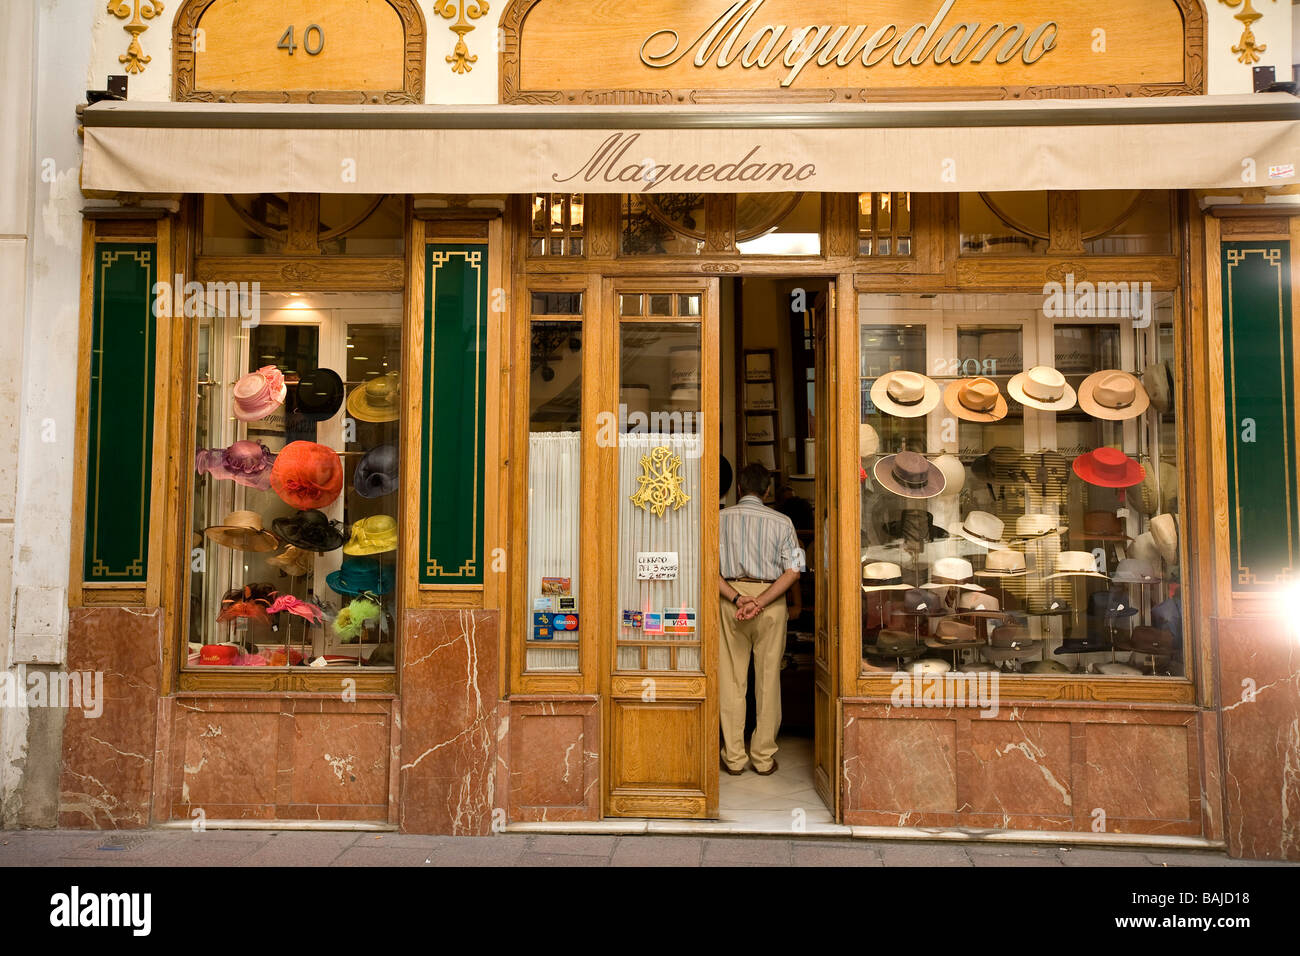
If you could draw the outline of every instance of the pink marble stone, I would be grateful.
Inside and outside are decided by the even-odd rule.
[[[512,699],[499,737],[509,745],[498,747],[499,780],[507,781],[507,819],[521,821],[575,821],[600,819],[600,706],[596,697],[564,700]]]

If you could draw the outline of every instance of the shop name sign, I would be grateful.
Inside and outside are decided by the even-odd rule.
[[[1032,65],[1055,50],[1060,27],[1052,19],[1037,23],[964,21],[947,23],[959,0],[944,0],[929,22],[868,24],[820,24],[799,26],[754,22],[766,0],[735,0],[700,34],[687,41],[677,29],[661,29],[648,36],[640,47],[640,62],[653,69],[663,69],[688,59],[695,68],[785,69],[779,86],[788,88],[805,68],[813,64],[818,68],[847,67],[857,62],[867,69],[887,64],[896,67],[992,62],[1004,64],[1018,57],[1025,65]]]

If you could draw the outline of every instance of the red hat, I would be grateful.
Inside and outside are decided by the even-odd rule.
[[[1106,446],[1076,458],[1073,463],[1073,470],[1083,481],[1096,486],[1114,488],[1127,488],[1141,483],[1145,476],[1145,470],[1140,464],[1119,450]]]
[[[340,494],[343,481],[343,468],[339,456],[334,450],[314,442],[294,441],[286,446],[277,456],[271,472],[271,486],[283,501],[300,510],[321,509],[332,503]]]

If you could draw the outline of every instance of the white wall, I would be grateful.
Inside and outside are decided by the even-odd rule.
[[[1230,8],[1217,0],[1203,0],[1207,8],[1209,21],[1207,69],[1208,73],[1208,93],[1215,94],[1248,93],[1253,92],[1253,67],[1274,65],[1279,81],[1290,80],[1292,75],[1292,52],[1294,8],[1290,0],[1253,0],[1254,8],[1264,16],[1252,27],[1257,43],[1267,47],[1257,64],[1241,64],[1231,48],[1238,45],[1243,31],[1243,23],[1233,18],[1243,7]]]

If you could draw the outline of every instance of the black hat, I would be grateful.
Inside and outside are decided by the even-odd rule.
[[[341,548],[346,540],[341,522],[331,521],[318,508],[298,512],[294,515],[275,519],[272,523],[273,532],[287,543],[303,549],[321,553]]]
[[[1111,639],[1100,628],[1088,627],[1086,636],[1081,637],[1073,636],[1065,638],[1060,647],[1056,649],[1054,653],[1059,655],[1068,654],[1090,653],[1112,649]]]
[[[941,597],[933,591],[917,588],[912,588],[903,593],[904,607],[902,613],[909,615],[922,616],[943,616],[949,614],[949,610],[944,603]]]
[[[384,444],[368,450],[356,467],[353,482],[355,489],[362,497],[370,499],[381,497],[396,491],[399,487],[398,474],[398,448],[391,444]]]
[[[1111,590],[1100,590],[1089,596],[1087,615],[1091,618],[1103,618],[1108,620],[1129,618],[1137,614],[1138,610],[1123,593]]]
[[[301,374],[297,385],[294,411],[305,419],[311,421],[324,421],[334,416],[342,406],[345,393],[344,384],[338,373],[329,368],[317,368]]]

